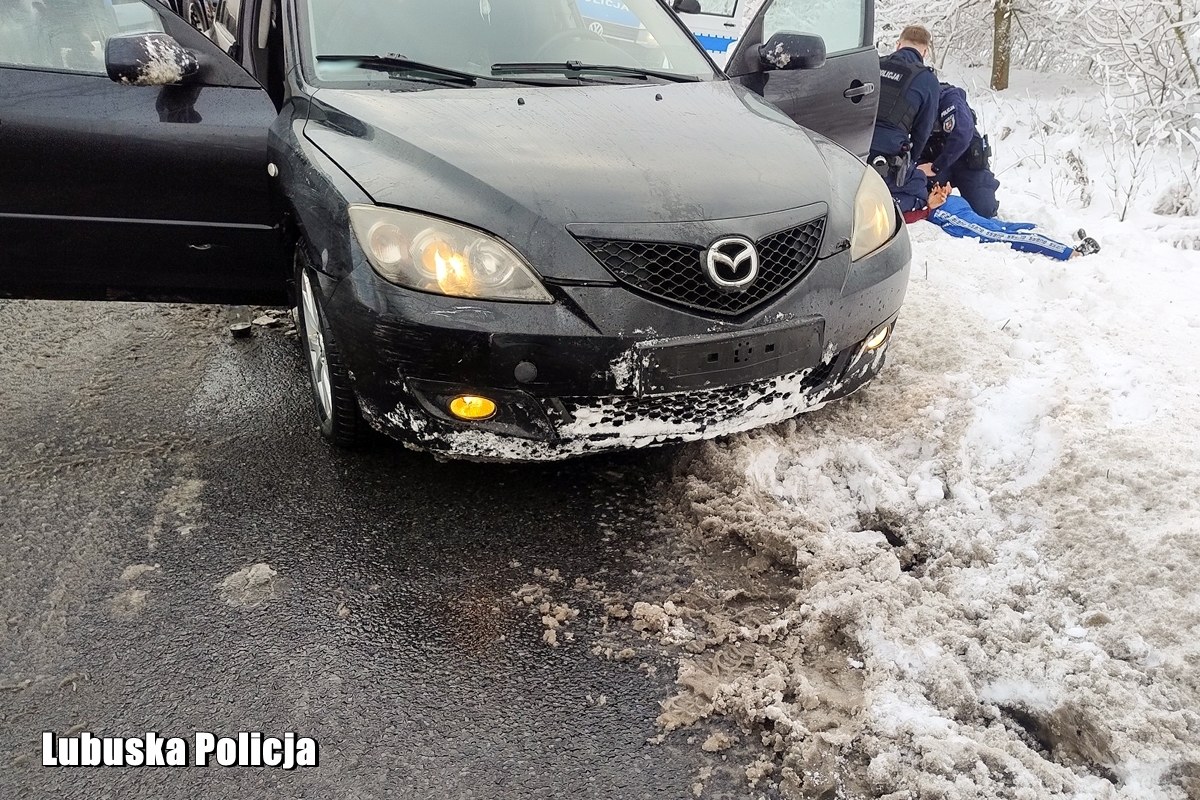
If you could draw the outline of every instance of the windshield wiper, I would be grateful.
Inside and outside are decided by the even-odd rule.
[[[674,82],[697,82],[701,79],[696,76],[641,68],[616,65],[588,64],[578,61],[565,62],[510,62],[493,64],[491,69],[492,75],[558,73],[570,75],[586,72],[592,73],[634,77],[643,80],[653,77]]]
[[[355,61],[361,68],[391,72],[412,73],[422,73],[439,78],[448,83],[466,86],[476,86],[479,79],[483,77],[441,66],[416,61],[400,55],[362,55],[326,54],[316,56],[318,61]]]

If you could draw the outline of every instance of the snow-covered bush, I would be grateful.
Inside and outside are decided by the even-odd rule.
[[[1054,200],[1089,207],[1096,188],[1107,188],[1112,197],[1114,214],[1124,221],[1133,205],[1148,199],[1140,196],[1149,163],[1159,154],[1178,161],[1180,178],[1170,190],[1151,201],[1161,214],[1197,215],[1200,206],[1200,0],[1010,0],[1013,11],[1011,67],[1073,78],[1081,88],[1099,86],[1102,100],[1094,107],[1050,107],[1032,128],[1031,138],[1042,141],[1041,164],[1048,168]],[[877,43],[886,51],[905,24],[926,24],[934,33],[934,63],[949,81],[960,82],[948,67],[973,69],[991,64],[996,0],[880,0],[877,16]]]
[[[1089,72],[1109,86],[1112,91],[1133,101],[1142,127],[1161,127],[1173,131],[1200,132],[1200,0],[1137,0],[1131,3],[1120,0],[1093,0],[1085,5],[1072,28],[1075,46],[1089,53]]]
[[[1129,99],[1128,112],[1139,118],[1138,125],[1150,131],[1162,127],[1171,132],[1200,133],[1200,0],[1013,0],[1012,67],[1074,76],[1106,84],[1116,98]],[[968,66],[980,66],[991,62],[995,0],[882,0],[878,7],[877,41],[889,44],[904,25],[917,22],[929,26],[935,34],[935,62],[940,65],[949,57]]]
[[[1160,196],[1154,207],[1154,212],[1159,215],[1166,216],[1191,216],[1200,214],[1200,195],[1198,195],[1195,178],[1183,178],[1169,186]]]

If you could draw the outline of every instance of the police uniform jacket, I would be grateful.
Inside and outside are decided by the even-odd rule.
[[[915,157],[923,152],[937,120],[940,90],[939,83],[932,70],[925,66],[920,53],[915,49],[905,47],[881,59],[880,65],[882,88],[881,105],[888,94],[889,84],[903,83],[910,71],[917,71],[896,107],[889,115],[882,106],[874,131],[871,153],[888,156],[899,155],[904,149],[905,144],[911,142],[911,151]]]
[[[968,104],[965,91],[959,87],[948,84],[942,84],[939,105],[939,116],[936,130],[940,150],[931,163],[936,176],[949,171],[966,153],[976,132],[976,124],[974,115]]]

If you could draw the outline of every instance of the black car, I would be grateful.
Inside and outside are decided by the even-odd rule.
[[[56,0],[0,4],[0,292],[6,296],[255,303],[291,300],[298,306],[321,430],[335,444],[352,444],[369,425],[409,445],[447,456],[505,460],[554,459],[595,451],[714,437],[786,419],[853,393],[879,371],[909,279],[910,246],[887,188],[860,158],[870,139],[877,71],[869,0],[823,36],[780,29],[803,20],[807,0],[767,1],[721,72],[661,0],[624,0],[648,35],[626,43],[595,35],[573,0],[227,0],[211,9],[210,39],[156,0]]]

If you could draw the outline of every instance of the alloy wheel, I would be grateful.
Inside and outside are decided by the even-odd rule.
[[[314,292],[309,274],[304,271],[301,282],[301,313],[303,317],[312,383],[317,397],[323,419],[329,419],[333,414],[333,397],[327,350],[322,332],[321,321]]]
[[[204,32],[208,27],[206,15],[201,4],[202,0],[194,0],[188,4],[188,20],[191,25],[198,30]]]

